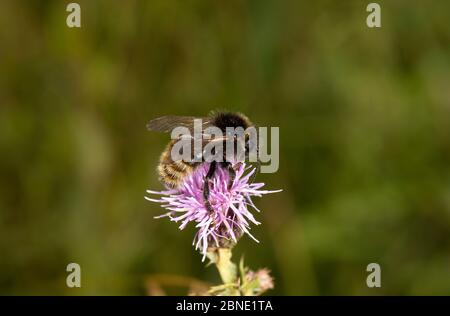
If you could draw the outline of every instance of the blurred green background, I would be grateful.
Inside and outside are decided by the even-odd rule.
[[[190,277],[214,284],[220,281],[214,267],[205,267],[191,245],[195,230],[191,227],[181,232],[173,222],[152,219],[163,209],[144,200],[145,189],[161,189],[154,167],[169,136],[147,132],[144,125],[151,119],[166,114],[203,116],[213,109],[240,110],[261,126],[280,126],[280,167],[279,172],[258,177],[270,188],[281,188],[285,191],[256,200],[263,213],[255,215],[263,224],[252,229],[260,244],[244,237],[234,252],[237,259],[245,253],[246,262],[253,268],[268,266],[273,272],[276,288],[269,294],[284,295],[381,295],[450,294],[450,1],[377,1],[382,7],[382,28],[370,30],[366,25],[368,1],[239,1],[235,0],[207,1],[77,1],[81,6],[81,29],[66,27],[66,1],[0,1],[0,294],[117,295],[148,294],[147,276],[162,280]],[[382,288],[370,290],[366,285],[366,266],[373,261],[382,265]],[[71,262],[81,264],[81,289],[66,288],[66,265]],[[175,288],[166,293],[182,293],[186,289]]]

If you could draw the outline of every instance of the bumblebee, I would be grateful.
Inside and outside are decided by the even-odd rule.
[[[222,142],[226,145],[231,143],[235,148],[239,145],[236,135],[227,134],[227,128],[241,128],[246,131],[249,127],[254,127],[253,123],[243,113],[221,112],[214,112],[206,117],[180,116],[165,116],[154,119],[147,124],[147,129],[151,131],[170,133],[175,127],[186,127],[193,135],[194,129],[194,123],[196,119],[201,119],[202,125],[202,145],[212,142]],[[201,154],[201,161],[195,160],[193,155],[190,159],[185,159],[173,160],[171,156],[172,148],[180,139],[172,139],[161,154],[157,169],[160,181],[167,187],[171,189],[177,189],[194,170],[205,162],[205,156]],[[209,199],[209,185],[214,177],[217,168],[224,168],[230,173],[230,181],[229,186],[231,186],[235,178],[236,172],[231,161],[224,154],[219,161],[214,160],[210,162],[209,168],[204,180],[203,187],[203,197],[206,209],[212,212],[212,208]],[[214,138],[206,137],[206,141],[203,137],[208,127],[215,127],[221,130],[224,136],[220,138]],[[252,143],[248,134],[245,134],[243,147],[246,158],[251,148],[257,149],[257,144]],[[194,147],[194,139],[191,135],[190,138],[190,144]],[[257,162],[257,169],[254,175],[259,171],[260,165],[259,160]],[[235,161],[236,157],[231,157]]]

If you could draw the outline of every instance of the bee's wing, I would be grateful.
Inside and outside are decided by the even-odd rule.
[[[211,119],[207,117],[180,116],[163,116],[152,120],[147,124],[147,129],[153,131],[159,132],[170,133],[174,128],[179,127],[187,127],[192,133],[194,129],[194,119],[202,119],[202,128],[205,128],[211,124]]]

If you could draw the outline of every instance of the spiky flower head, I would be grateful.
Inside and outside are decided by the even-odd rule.
[[[260,197],[265,194],[278,192],[282,190],[261,190],[265,183],[251,183],[250,179],[256,169],[248,167],[242,161],[232,164],[237,173],[234,180],[230,187],[230,174],[225,168],[217,168],[214,177],[209,185],[210,189],[209,199],[213,212],[206,209],[203,194],[203,186],[209,167],[209,163],[204,163],[193,172],[178,189],[174,190],[157,191],[147,190],[147,193],[161,196],[157,198],[144,197],[150,201],[160,203],[162,207],[169,211],[155,218],[169,217],[171,221],[180,222],[179,230],[184,229],[190,221],[196,223],[197,232],[192,245],[203,254],[203,261],[209,248],[230,247],[236,243],[244,233],[259,242],[250,232],[250,224],[260,225],[248,208],[258,211],[252,200],[255,196]]]

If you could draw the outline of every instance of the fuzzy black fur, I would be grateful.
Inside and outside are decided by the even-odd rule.
[[[238,127],[243,127],[244,130],[250,126],[251,125],[247,117],[246,117],[242,114],[238,113],[224,112],[218,112],[213,115],[213,125],[216,126],[225,132],[226,131],[226,127],[231,127],[235,128]]]

